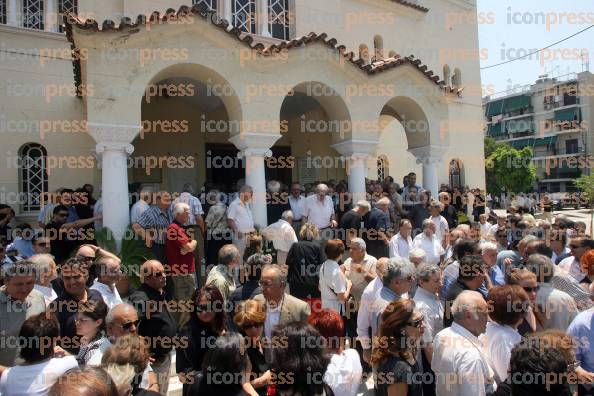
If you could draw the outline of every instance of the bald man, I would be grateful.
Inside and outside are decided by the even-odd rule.
[[[138,327],[138,334],[149,340],[151,356],[154,360],[152,366],[158,378],[159,390],[162,394],[167,394],[171,361],[170,353],[174,344],[172,340],[177,331],[177,324],[172,314],[167,300],[169,299],[164,289],[166,285],[166,276],[164,266],[158,260],[147,260],[140,268],[141,285],[129,298],[130,303],[136,308],[140,321]]]

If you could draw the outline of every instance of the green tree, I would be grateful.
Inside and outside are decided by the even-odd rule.
[[[526,192],[531,189],[533,184],[536,179],[536,169],[531,160],[533,156],[531,148],[526,147],[520,150],[513,148],[506,144],[485,141],[485,152],[492,151],[486,158],[485,162],[487,178],[487,189],[490,193],[499,194],[503,192],[512,193]]]
[[[574,180],[574,183],[581,193],[580,198],[581,200],[585,200],[590,208],[594,205],[594,174],[591,175],[583,175],[577,179]]]

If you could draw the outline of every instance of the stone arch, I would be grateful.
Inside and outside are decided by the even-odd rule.
[[[383,107],[380,114],[380,132],[391,120],[391,118],[398,120],[404,129],[406,136],[408,149],[413,149],[430,145],[430,126],[429,121],[425,113],[419,104],[414,100],[408,97],[401,96],[390,99]]]

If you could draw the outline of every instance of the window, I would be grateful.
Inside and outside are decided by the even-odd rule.
[[[217,0],[192,0],[192,4],[194,5],[199,4],[204,4],[210,10],[217,10]]]
[[[22,210],[26,212],[40,210],[43,194],[48,191],[48,180],[46,166],[47,151],[42,145],[35,143],[28,143],[23,146],[20,151],[20,169],[21,193],[26,197],[26,201],[22,206]]]
[[[384,59],[383,50],[383,39],[380,35],[376,35],[374,38],[374,57],[372,61],[374,62],[379,61]]]
[[[289,26],[290,16],[288,0],[268,0],[269,28],[272,37],[284,40],[289,40]]]
[[[0,24],[6,24],[7,22],[7,0],[0,0]]]
[[[43,0],[22,0],[23,8],[23,27],[42,30],[44,29],[44,15]]]
[[[367,46],[368,45],[362,44],[359,47],[359,58],[363,60],[364,62],[364,64],[369,64],[369,50]]]
[[[382,155],[377,158],[377,180],[383,182],[385,179],[389,174],[388,166],[388,162],[386,157]]]
[[[255,22],[255,0],[232,0],[233,10],[233,25],[238,28],[245,32],[250,33],[256,33]]]
[[[578,139],[570,139],[565,141],[566,153],[567,154],[573,154],[578,153],[579,149],[578,148]]]
[[[58,19],[59,32],[64,32],[62,24],[63,24],[63,16],[67,13],[78,14],[78,7],[77,0],[59,0],[58,7],[59,12]]]
[[[460,164],[458,160],[453,159],[450,163],[449,168],[449,176],[450,186],[453,188],[458,188],[462,187],[461,173],[461,169]]]
[[[451,82],[450,77],[451,79],[451,74],[449,64],[448,66],[447,64],[443,66],[443,79],[445,83],[446,86],[450,86]]]

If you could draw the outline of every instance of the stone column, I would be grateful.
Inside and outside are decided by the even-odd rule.
[[[343,156],[345,157],[347,166],[348,180],[349,185],[348,190],[351,195],[351,200],[354,204],[359,200],[366,199],[365,179],[367,174],[367,165],[368,161],[375,153],[377,149],[377,141],[373,140],[361,140],[356,139],[352,140],[348,140],[335,144],[331,146]]]
[[[245,170],[245,178],[246,184],[252,187],[253,191],[252,211],[255,225],[263,228],[268,225],[267,218],[267,214],[265,162],[265,157],[272,155],[270,149],[273,145],[281,136],[280,134],[250,133],[234,135],[229,139],[241,152],[244,158]]]
[[[271,37],[269,26],[269,13],[268,0],[256,0],[256,34],[267,37]]]
[[[422,165],[422,169],[423,177],[422,182],[423,188],[428,189],[431,193],[431,198],[437,198],[437,194],[439,190],[438,172],[437,171],[438,167],[443,165],[442,160],[443,155],[448,148],[436,146],[426,146],[412,149],[407,150],[412,153],[417,159],[417,163]]]
[[[228,21],[231,26],[233,24],[232,15],[232,0],[219,0],[220,9],[219,13],[221,17],[222,18]]]
[[[45,3],[44,18],[45,26],[44,24],[45,31],[56,32],[58,31],[58,19],[57,0],[46,0]]]
[[[21,15],[21,12],[19,12],[19,1],[17,0],[8,0],[7,9],[7,24],[11,26],[20,26],[22,25],[19,20],[19,15]]]

